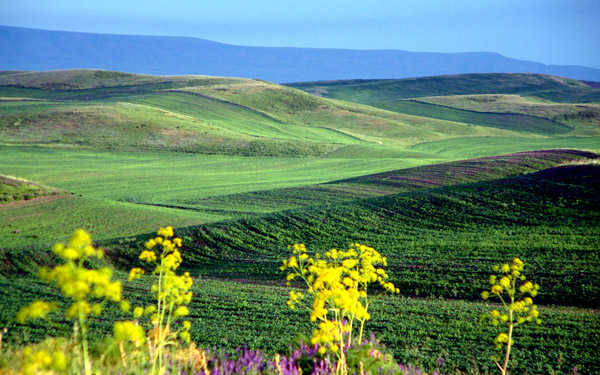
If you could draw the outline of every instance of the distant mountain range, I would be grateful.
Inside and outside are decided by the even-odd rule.
[[[535,62],[512,59],[496,53],[482,52],[458,53],[430,53],[393,50],[362,50],[236,46],[197,38],[153,36],[135,36],[56,31],[0,26],[0,70],[47,70],[81,68],[114,70],[135,73],[166,75],[203,75],[254,78],[281,83],[346,79],[370,79],[418,77],[470,73],[540,73],[590,81],[600,81],[600,69],[578,66],[547,65]]]

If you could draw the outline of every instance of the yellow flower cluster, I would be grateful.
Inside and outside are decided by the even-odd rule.
[[[313,257],[309,256],[304,244],[295,244],[290,247],[293,255],[282,262],[281,271],[290,270],[286,278],[288,286],[296,278],[302,279],[306,284],[309,292],[313,297],[312,307],[307,306],[311,313],[310,320],[314,322],[319,322],[319,328],[313,332],[312,342],[319,345],[322,353],[328,348],[334,352],[339,351],[343,335],[348,334],[350,342],[353,321],[361,321],[361,335],[363,322],[369,319],[367,293],[367,285],[374,282],[379,283],[383,290],[398,294],[399,290],[391,282],[387,281],[389,275],[378,265],[387,266],[386,259],[372,248],[359,244],[352,244],[347,251],[341,251],[336,249],[326,252],[323,257],[318,253]],[[303,300],[304,294],[292,291],[287,302],[288,306],[292,309]]]
[[[506,344],[509,342],[509,338],[507,334],[505,333],[500,333],[494,340],[494,342],[497,348],[500,349],[503,345],[501,344]],[[511,338],[511,345],[515,343],[514,342]]]
[[[157,231],[158,236],[149,240],[145,244],[145,250],[139,255],[139,259],[148,263],[156,263],[158,258],[155,250],[158,246],[163,248],[159,251],[161,263],[157,267],[153,273],[159,274],[160,270],[158,267],[164,267],[173,271],[178,268],[181,263],[182,259],[180,251],[177,249],[182,247],[182,240],[178,238],[169,239],[174,236],[173,227],[167,226],[169,227],[161,228]]]
[[[351,327],[348,323],[344,324],[345,323],[335,320],[326,320],[319,323],[318,329],[313,332],[313,336],[310,343],[319,345],[319,353],[324,354],[327,350],[327,346],[334,353],[340,349],[338,343],[342,342],[344,335],[350,333]]]
[[[505,292],[510,297],[514,296],[518,290],[523,295],[528,294],[532,297],[536,296],[539,289],[539,285],[526,280],[526,278],[522,273],[525,264],[518,258],[514,258],[510,265],[505,263],[500,266],[495,266],[492,268],[494,272],[499,272],[499,275],[491,275],[489,280],[491,287],[489,291],[485,291],[481,293],[482,298],[486,299],[490,297],[490,293],[501,298]],[[516,285],[519,280],[523,282],[518,288]]]
[[[140,278],[141,276],[145,274],[145,272],[142,268],[136,267],[135,267],[131,269],[129,274],[128,281],[132,281],[132,280]]]
[[[128,321],[119,321],[114,323],[113,330],[113,336],[117,342],[128,341],[133,343],[136,347],[140,347],[145,341],[145,336],[143,328],[138,324],[134,322]]]
[[[193,284],[189,272],[185,272],[182,276],[177,276],[174,271],[179,267],[182,261],[182,257],[179,250],[182,246],[182,240],[178,238],[169,239],[174,236],[173,228],[169,226],[164,228],[160,228],[157,232],[158,236],[149,240],[145,244],[145,250],[139,255],[139,259],[149,264],[155,264],[154,274],[160,275],[160,283],[153,284],[151,291],[155,294],[157,298],[164,299],[168,302],[172,302],[177,305],[189,304],[193,294],[189,291]],[[135,267],[130,270],[129,281],[139,278],[146,273],[142,268]]]
[[[155,294],[157,298],[163,299],[168,303],[172,303],[175,305],[182,305],[190,303],[192,296],[192,292],[188,290],[193,286],[193,281],[188,271],[183,274],[180,277],[173,273],[166,273],[162,281],[161,285],[157,284],[152,285],[151,291]]]
[[[172,324],[181,318],[190,314],[187,305],[191,302],[193,281],[188,271],[179,276],[175,272],[182,262],[182,256],[179,250],[182,246],[182,240],[174,236],[173,228],[169,226],[157,230],[157,236],[145,242],[145,248],[139,255],[140,260],[154,267],[151,273],[158,276],[156,281],[151,287],[151,292],[154,296],[156,304],[145,307],[134,307],[133,314],[134,318],[138,319],[145,315],[149,315],[153,327],[148,333],[148,344],[151,348],[153,371],[162,367],[163,349],[168,343],[172,343],[177,336],[185,342],[190,342],[191,338],[190,334],[191,322],[183,321],[179,330],[172,330]],[[127,340],[125,333],[132,333],[131,322],[124,322],[120,327],[115,326],[115,339]],[[130,270],[129,281],[139,278],[146,273],[142,268],[135,267]],[[121,331],[117,333],[117,328]]]
[[[23,375],[51,374],[53,371],[57,371],[61,372],[66,370],[68,365],[68,360],[62,351],[56,350],[51,353],[44,349],[35,350],[30,347],[23,348],[23,365],[21,369]]]
[[[119,302],[121,298],[122,287],[120,281],[111,281],[112,272],[109,268],[95,269],[89,269],[85,268],[84,262],[91,257],[101,258],[104,254],[102,250],[92,247],[90,234],[81,229],[77,229],[66,245],[60,243],[53,246],[53,252],[67,262],[50,269],[44,267],[40,268],[38,275],[41,279],[49,283],[53,283],[61,291],[64,296],[71,298],[74,302],[67,310],[65,314],[67,318],[77,318],[81,312],[84,318],[92,313],[99,315],[102,310],[101,304],[90,304],[89,300],[94,298],[108,301]],[[17,321],[22,323],[31,318],[45,317],[48,312],[56,307],[52,304],[41,301],[35,301],[30,305],[20,310],[17,316]]]
[[[489,279],[490,289],[482,292],[481,295],[483,299],[487,299],[491,297],[497,297],[502,304],[503,312],[493,309],[487,315],[483,315],[482,318],[489,318],[492,324],[496,326],[502,323],[508,325],[508,333],[501,332],[494,340],[495,346],[499,349],[506,344],[508,353],[510,353],[510,347],[513,343],[512,337],[513,333],[513,328],[518,325],[534,321],[538,324],[541,324],[537,307],[533,302],[532,298],[536,296],[540,288],[538,284],[527,280],[522,272],[524,268],[524,262],[518,258],[514,258],[510,264],[507,263],[495,266],[491,269],[496,273],[491,275]]]
[[[53,253],[65,261],[51,269],[41,267],[38,273],[40,279],[56,286],[66,297],[74,301],[65,311],[66,318],[75,320],[75,324],[80,333],[78,345],[82,355],[82,370],[87,375],[91,375],[91,365],[89,357],[87,334],[90,314],[101,315],[103,308],[103,304],[108,301],[121,302],[122,307],[130,304],[126,301],[121,301],[122,287],[120,281],[112,281],[112,272],[109,268],[93,269],[86,268],[87,261],[92,258],[103,258],[104,250],[93,247],[91,237],[84,229],[76,229],[67,244],[59,243],[52,247]],[[51,355],[43,351],[34,351],[28,349],[24,354],[23,373],[43,373],[47,370],[61,368],[66,361],[62,352],[57,352]],[[35,301],[28,306],[21,308],[16,317],[16,322],[24,324],[28,319],[45,318],[48,313],[56,309],[56,304],[42,301]]]
[[[104,251],[101,249],[97,249],[92,246],[91,236],[83,229],[77,229],[72,236],[66,245],[61,243],[58,243],[53,246],[52,250],[54,254],[68,261],[74,261],[78,259],[96,257],[101,259],[104,255]]]
[[[86,269],[80,264],[75,264],[71,261],[49,270],[44,268],[40,269],[39,275],[41,279],[50,283],[54,282],[64,295],[72,298],[76,300],[82,300],[88,297],[103,298],[116,302],[121,300],[121,281],[111,281],[112,272],[109,268],[95,269]]]
[[[57,307],[55,303],[49,303],[44,301],[38,300],[23,308],[17,313],[16,318],[17,323],[21,324],[25,324],[27,320],[32,319],[45,318],[50,312],[55,311]]]

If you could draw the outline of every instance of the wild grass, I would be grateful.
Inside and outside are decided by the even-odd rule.
[[[37,184],[23,179],[10,176],[6,176],[0,175],[0,203],[25,200],[30,200],[39,197],[50,195],[66,194],[66,192],[59,189],[49,187]]]

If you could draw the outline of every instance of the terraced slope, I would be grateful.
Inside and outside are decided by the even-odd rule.
[[[540,155],[509,156],[498,159],[498,163],[482,160],[433,167],[429,173],[384,174],[348,181],[349,185],[356,182],[362,187],[383,183],[408,192],[273,213],[258,217],[179,229],[189,251],[187,255],[194,272],[221,277],[267,278],[278,277],[275,271],[289,244],[302,242],[314,250],[321,251],[355,242],[367,244],[384,252],[388,257],[394,279],[408,295],[477,299],[482,281],[491,265],[514,256],[523,257],[544,288],[539,301],[550,303],[598,306],[600,258],[598,253],[600,233],[600,167],[585,155],[576,153],[554,153],[555,159],[544,160]],[[551,167],[537,172],[497,179],[498,175],[512,168],[517,171],[531,171],[537,162],[539,168]],[[132,245],[136,250],[141,244],[141,239]],[[560,166],[560,160],[571,162]],[[582,163],[571,163],[579,158]]]

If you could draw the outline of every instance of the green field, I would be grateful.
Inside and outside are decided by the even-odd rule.
[[[440,159],[400,158],[287,158],[247,157],[216,155],[212,156],[182,153],[115,152],[67,149],[0,147],[0,168],[3,174],[20,176],[71,192],[77,196],[66,196],[44,204],[27,203],[17,206],[0,207],[0,211],[7,220],[0,223],[0,246],[12,247],[33,244],[50,244],[66,237],[79,226],[99,233],[96,237],[105,238],[145,233],[168,224],[182,226],[251,215],[255,210],[233,205],[225,208],[207,205],[204,201],[228,195],[308,185],[394,169],[425,164]],[[131,220],[131,217],[143,217],[143,220]],[[30,221],[32,215],[39,219],[35,222]],[[12,233],[16,228],[21,228],[18,233]]]
[[[485,338],[495,335],[491,326],[478,323],[478,316],[490,306],[479,302],[422,298],[390,297],[373,306],[373,318],[365,328],[370,332],[374,332],[391,351],[400,363],[409,363],[425,369],[437,369],[436,360],[440,356],[446,363],[444,370],[452,374],[455,369],[466,371],[494,371],[487,357],[495,353],[492,345]],[[191,305],[194,338],[207,347],[218,347],[233,351],[238,347],[246,345],[251,348],[262,348],[268,353],[288,353],[290,343],[299,339],[295,332],[309,333],[312,327],[302,312],[289,310],[285,304],[289,289],[279,285],[216,279],[202,277],[196,281],[193,290],[195,296]],[[600,318],[588,309],[556,306],[541,306],[540,313],[544,318],[544,324],[539,326],[524,326],[516,338],[518,343],[514,354],[518,362],[517,371],[526,369],[531,373],[547,374],[552,372],[567,373],[576,365],[582,373],[594,373],[598,371],[596,351],[592,344],[597,342],[594,333],[599,329]],[[36,298],[56,299],[60,297],[56,292],[48,292],[47,287],[32,279],[24,279],[21,284],[0,280],[0,297],[9,307],[0,312],[1,321],[9,319],[17,312],[16,306],[29,302]],[[31,339],[46,335],[49,329],[56,334],[68,335],[72,327],[63,320],[50,325],[35,323],[24,329],[10,330],[7,339],[19,342],[26,337]],[[110,320],[101,320],[93,328],[92,336],[97,337],[110,328]],[[108,309],[104,314],[119,320],[123,314],[114,309]],[[126,292],[135,292],[134,288],[147,287],[141,280],[128,287]],[[141,293],[132,302],[136,304],[146,300]]]
[[[10,73],[0,75],[0,302],[0,326],[10,327],[4,341],[11,345],[38,340],[47,333],[68,335],[71,329],[65,321],[22,327],[12,322],[19,305],[40,296],[61,299],[55,292],[34,280],[37,266],[54,264],[49,250],[55,242],[67,240],[75,228],[84,227],[107,252],[107,262],[122,280],[136,260],[144,241],[159,227],[172,224],[184,243],[184,267],[195,279],[192,338],[201,346],[234,349],[239,346],[284,352],[300,333],[308,335],[312,329],[304,315],[287,309],[283,274],[277,270],[292,243],[304,243],[315,252],[359,242],[375,248],[388,258],[390,278],[401,290],[401,296],[383,298],[368,325],[400,361],[431,371],[438,356],[446,361],[445,371],[492,372],[493,328],[478,323],[479,314],[490,305],[479,300],[492,265],[518,256],[527,263],[526,274],[542,286],[538,301],[544,324],[518,331],[515,372],[568,374],[575,365],[583,373],[600,372],[594,350],[600,343],[600,165],[600,90],[575,80],[531,74],[481,74],[400,80],[344,81],[294,84],[289,87],[256,80],[194,76],[163,77],[90,70]],[[148,278],[124,285],[134,301],[144,301]],[[106,333],[120,313],[109,309],[108,317],[92,328],[95,339]]]

